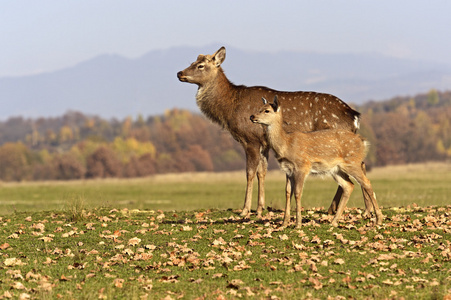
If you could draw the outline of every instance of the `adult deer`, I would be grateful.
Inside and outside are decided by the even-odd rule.
[[[247,185],[244,205],[241,215],[246,216],[251,212],[251,206],[253,182],[256,174],[258,181],[258,198],[257,215],[260,216],[264,207],[264,180],[266,173],[269,148],[263,128],[252,125],[249,116],[257,111],[261,107],[261,97],[271,97],[278,94],[280,103],[284,105],[284,116],[283,129],[289,132],[296,131],[312,131],[333,128],[338,128],[352,132],[356,132],[359,127],[360,119],[360,114],[338,98],[332,95],[313,92],[283,92],[260,86],[248,87],[241,85],[235,85],[228,80],[221,67],[226,57],[226,49],[222,47],[212,55],[199,55],[196,61],[184,70],[177,73],[178,80],[199,85],[196,97],[197,103],[201,111],[211,120],[230,132],[234,139],[243,145],[246,157],[246,169]],[[329,213],[334,213],[343,190],[339,188],[329,209]],[[366,215],[369,212],[367,207]]]
[[[338,206],[337,212],[332,222],[332,226],[338,226],[338,221],[341,216],[354,187],[351,176],[361,185],[364,197],[369,199],[376,215],[376,224],[381,225],[383,216],[378,206],[375,194],[363,168],[363,161],[368,151],[369,143],[359,135],[346,130],[338,129],[331,129],[304,133],[299,131],[290,133],[283,129],[283,113],[275,95],[274,103],[268,104],[264,97],[264,106],[257,114],[249,116],[252,122],[264,125],[269,146],[273,149],[281,168],[287,175],[286,188],[286,206],[282,227],[287,226],[290,220],[290,200],[294,193],[296,204],[296,227],[301,227],[302,220],[301,215],[301,199],[304,182],[309,174],[331,175],[343,190],[343,194]]]

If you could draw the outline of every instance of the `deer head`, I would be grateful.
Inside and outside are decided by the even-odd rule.
[[[277,95],[275,95],[274,98],[273,103],[268,103],[268,102],[263,96],[262,99],[264,105],[257,114],[253,115],[250,116],[250,120],[254,123],[257,123],[265,125],[269,125],[274,122],[276,118],[280,118],[281,116],[280,106],[279,104]]]
[[[178,79],[183,82],[193,83],[201,86],[210,82],[217,76],[218,72],[222,72],[221,65],[225,59],[226,55],[226,51],[225,47],[222,47],[212,55],[199,55],[196,61],[192,63],[189,67],[184,70],[177,73]]]

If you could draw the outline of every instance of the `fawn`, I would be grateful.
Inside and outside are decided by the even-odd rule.
[[[369,143],[359,135],[346,130],[332,129],[309,132],[288,132],[283,129],[282,110],[276,95],[273,102],[269,104],[263,97],[264,107],[256,114],[249,117],[252,122],[264,125],[269,145],[274,151],[281,168],[286,174],[286,204],[284,218],[282,226],[287,226],[290,220],[290,201],[293,193],[296,201],[296,227],[301,227],[302,220],[301,215],[301,198],[305,179],[310,174],[331,175],[343,190],[343,194],[338,206],[336,214],[332,221],[332,225],[336,227],[354,187],[351,177],[355,179],[362,187],[364,198],[369,200],[376,215],[376,225],[382,224],[383,215],[380,210],[370,182],[366,176],[363,166],[363,161],[368,151]]]

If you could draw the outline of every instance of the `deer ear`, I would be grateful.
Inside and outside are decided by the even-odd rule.
[[[220,49],[213,54],[213,60],[215,64],[216,67],[218,67],[222,64],[225,59],[226,55],[226,51],[225,47],[221,47]]]
[[[262,99],[263,103],[265,106],[268,102],[263,96]]]
[[[276,111],[278,111],[280,106],[279,105],[278,99],[277,95],[274,96],[273,105],[274,111],[278,112]]]

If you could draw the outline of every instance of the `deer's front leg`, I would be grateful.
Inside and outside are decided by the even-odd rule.
[[[294,185],[294,193],[296,201],[296,228],[301,228],[302,224],[301,203],[301,199],[303,191],[304,182],[306,177],[305,173],[302,172],[298,174],[297,173],[295,179],[292,185]]]
[[[265,187],[264,189],[265,178],[267,171],[268,161],[269,149],[263,149],[260,154],[260,160],[257,171],[258,187],[258,198],[257,213],[257,217],[260,218],[262,217],[262,213],[264,209],[265,205]]]
[[[286,227],[289,225],[290,219],[291,202],[292,190],[292,180],[287,174],[286,177],[286,186],[285,190],[286,196],[286,201],[284,217],[282,225],[282,227]]]
[[[253,184],[254,180],[260,161],[260,155],[259,150],[256,150],[255,147],[248,147],[245,149],[246,153],[246,174],[247,184],[245,197],[244,206],[240,216],[244,217],[249,215],[251,211],[252,200]]]

